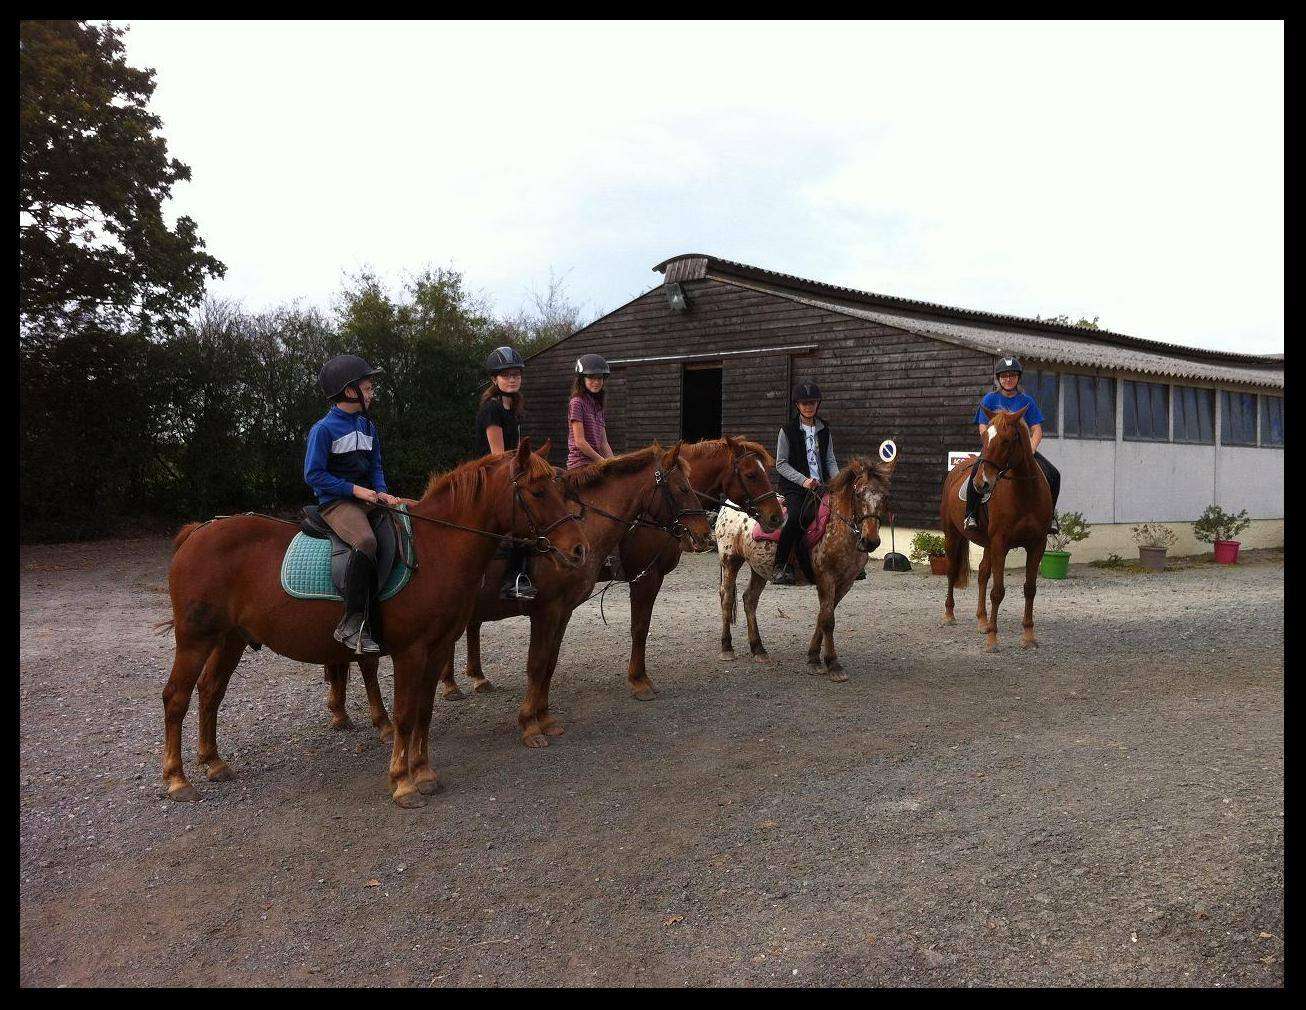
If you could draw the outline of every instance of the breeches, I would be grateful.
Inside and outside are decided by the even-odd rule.
[[[369,520],[369,515],[373,508],[372,504],[354,500],[342,499],[329,505],[320,511],[323,519],[339,537],[355,549],[366,555],[375,563],[377,552],[377,542]]]

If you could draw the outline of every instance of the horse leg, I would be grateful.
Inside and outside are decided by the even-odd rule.
[[[420,716],[423,699],[422,691],[430,663],[429,650],[422,644],[416,644],[405,652],[394,656],[394,690],[393,713],[394,734],[388,773],[391,793],[395,803],[401,807],[412,808],[423,806],[426,800],[413,780],[411,766],[415,730]]]
[[[820,596],[820,607],[818,617],[818,626],[823,642],[823,661],[825,670],[833,682],[846,682],[848,678],[836,654],[833,634],[835,623],[835,612],[840,601],[851,586],[851,582],[841,592],[834,586],[822,583],[818,588]]]
[[[547,746],[548,740],[540,720],[541,712],[547,712],[548,673],[550,658],[550,649],[556,638],[555,631],[559,620],[551,608],[540,608],[531,614],[531,638],[528,652],[527,671],[527,689],[519,710],[518,720],[522,733],[522,743],[528,747],[535,748]]]
[[[443,790],[436,772],[430,767],[429,752],[430,725],[432,716],[437,676],[448,666],[452,664],[455,640],[451,637],[448,644],[432,651],[424,677],[423,688],[414,729],[410,761],[410,773],[414,784],[421,795],[432,795]]]
[[[484,675],[481,663],[481,639],[480,635],[481,623],[473,621],[468,624],[466,632],[467,658],[467,665],[464,673],[472,682],[473,690],[477,693],[487,693],[494,690],[494,686]]]
[[[955,612],[954,589],[959,580],[963,558],[960,552],[969,549],[969,541],[957,534],[948,524],[944,529],[945,550],[948,561],[947,586],[944,613],[939,626],[956,625]]]
[[[992,571],[993,551],[993,545],[986,546],[978,570],[977,589],[977,630],[981,633],[987,633],[990,627],[986,608],[986,592]]]
[[[217,715],[231,677],[247,645],[241,634],[233,632],[228,634],[209,656],[198,684],[199,706],[198,763],[205,768],[208,779],[212,781],[225,781],[234,777],[230,767],[219,757],[217,745]]]
[[[389,739],[393,733],[393,726],[384,705],[378,682],[379,659],[374,657],[359,658],[358,663],[366,690],[371,720],[383,741]]]
[[[737,577],[743,562],[743,557],[732,554],[722,556],[720,564],[721,570],[719,589],[722,623],[720,660],[729,662],[737,657],[733,649],[731,628],[736,616]]]
[[[991,562],[993,584],[990,595],[990,609],[988,625],[986,629],[987,639],[984,652],[997,652],[997,623],[998,611],[1005,594],[1004,577],[1004,570],[1007,548],[1005,544],[994,543],[989,546],[993,556]]]
[[[1045,549],[1042,545],[1027,549],[1027,556],[1024,588],[1025,606],[1024,618],[1022,624],[1022,648],[1038,647],[1039,643],[1034,632],[1034,621],[1033,616],[1039,566]]]
[[[630,603],[632,647],[627,676],[629,689],[637,700],[652,700],[657,693],[646,670],[646,646],[653,608],[664,577],[662,572],[655,568],[647,571],[630,589]]]
[[[770,659],[761,639],[756,614],[760,597],[767,584],[767,580],[750,567],[750,583],[743,596],[750,648],[754,661],[761,663],[769,663]]]
[[[348,715],[345,704],[349,669],[349,663],[326,663],[324,667],[324,679],[328,686],[327,706],[331,715],[331,728],[337,730],[351,730],[355,727]]]
[[[462,700],[466,696],[455,683],[452,655],[438,675],[439,688],[442,698],[447,701],[453,701]]]
[[[176,801],[194,801],[199,799],[199,794],[186,778],[181,757],[181,744],[182,728],[192,693],[208,658],[215,647],[212,641],[198,640],[185,640],[178,632],[173,668],[162,693],[165,712],[165,742],[162,772],[168,796]]]
[[[552,736],[561,736],[564,732],[564,727],[550,714],[550,693],[551,681],[557,667],[561,645],[571,614],[567,613],[561,618],[550,647],[550,655],[544,679],[542,706],[539,710],[539,724],[543,733]]]

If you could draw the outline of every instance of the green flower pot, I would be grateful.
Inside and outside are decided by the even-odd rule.
[[[1067,575],[1070,553],[1065,551],[1046,550],[1040,563],[1040,572],[1043,578],[1058,580],[1065,579]]]

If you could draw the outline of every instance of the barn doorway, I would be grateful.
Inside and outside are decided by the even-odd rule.
[[[722,403],[722,366],[718,363],[702,365],[685,365],[682,376],[682,407],[681,434],[683,439],[690,442],[721,437]]]

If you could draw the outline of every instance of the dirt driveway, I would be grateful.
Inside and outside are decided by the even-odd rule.
[[[20,961],[24,985],[310,984],[1279,985],[1283,983],[1283,554],[1255,551],[1234,569],[1201,563],[1155,576],[1072,567],[1072,579],[1039,587],[1040,650],[1018,650],[1020,590],[1009,591],[1001,623],[1004,652],[987,657],[970,621],[940,630],[941,579],[873,571],[839,607],[837,635],[848,684],[806,675],[804,652],[816,599],[809,589],[768,589],[759,610],[774,665],[717,662],[716,560],[710,555],[685,560],[659,599],[650,644],[650,672],[662,695],[651,703],[631,699],[624,683],[628,620],[623,587],[609,593],[605,628],[594,602],[577,611],[565,643],[552,703],[568,732],[543,751],[521,748],[515,726],[527,625],[520,619],[486,627],[486,669],[501,690],[437,706],[431,753],[447,790],[417,812],[394,808],[384,789],[387,752],[368,723],[361,684],[350,684],[355,733],[330,731],[319,671],[266,653],[245,654],[221,712],[220,743],[238,778],[214,784],[193,773],[204,802],[180,805],[160,798],[161,691],[171,660],[171,639],[152,637],[150,623],[167,615],[165,539],[26,548],[21,559]],[[184,740],[189,772],[194,769],[195,708]],[[974,607],[973,588],[960,596],[958,616]]]

